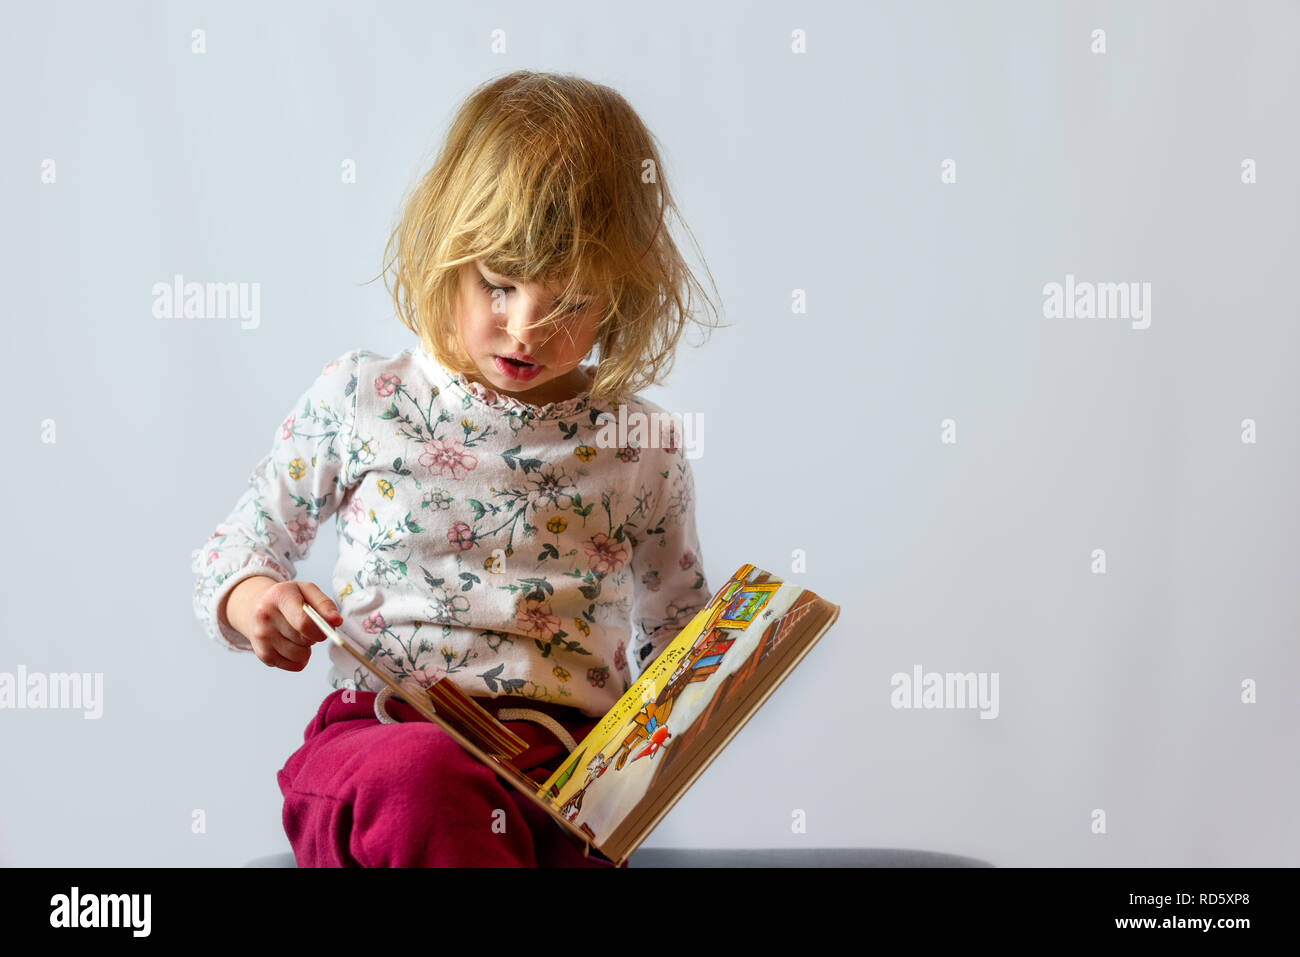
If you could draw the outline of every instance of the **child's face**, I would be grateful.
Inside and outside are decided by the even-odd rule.
[[[583,308],[576,308],[558,322],[530,329],[524,327],[539,320],[556,307],[556,297],[562,290],[533,283],[520,283],[489,270],[478,261],[462,264],[455,319],[463,343],[480,373],[469,377],[508,396],[539,405],[570,399],[587,388],[588,381],[574,371],[591,350],[601,312],[598,297],[586,296]],[[515,367],[501,357],[514,354],[525,354],[532,366]],[[493,291],[489,286],[501,288],[504,292]]]

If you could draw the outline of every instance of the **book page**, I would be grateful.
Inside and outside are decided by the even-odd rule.
[[[704,732],[710,716],[733,697],[747,693],[746,681],[816,597],[801,587],[784,582],[751,565],[743,565],[663,651],[537,793],[599,846],[665,777],[676,750],[683,750]]]

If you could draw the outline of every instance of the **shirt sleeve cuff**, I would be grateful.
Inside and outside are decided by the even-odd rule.
[[[209,616],[215,627],[212,636],[231,651],[252,651],[252,645],[245,636],[231,625],[222,608],[223,599],[242,581],[251,577],[262,576],[274,579],[279,582],[288,580],[276,569],[265,564],[258,563],[256,559],[250,559],[250,563],[231,574],[214,593],[209,606]]]

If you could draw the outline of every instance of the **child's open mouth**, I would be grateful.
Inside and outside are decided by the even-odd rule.
[[[543,367],[539,364],[532,364],[499,356],[494,356],[494,362],[498,371],[510,378],[520,381],[526,381],[536,376]]]

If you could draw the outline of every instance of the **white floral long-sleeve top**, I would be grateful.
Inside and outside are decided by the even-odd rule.
[[[212,638],[233,650],[252,651],[249,643],[216,609],[239,581],[256,574],[291,581],[323,522],[335,516],[339,551],[332,584],[345,632],[392,672],[427,686],[447,675],[471,696],[518,695],[579,708],[590,717],[605,714],[660,649],[709,601],[694,517],[694,479],[677,430],[661,407],[634,395],[624,405],[656,424],[649,433],[626,428],[622,447],[608,441],[619,406],[598,407],[587,394],[539,407],[499,393],[446,369],[418,344],[389,357],[355,349],[330,362],[277,428],[271,450],[253,470],[246,491],[194,557],[196,614]],[[339,648],[329,644],[332,687],[379,691],[378,682]]]

